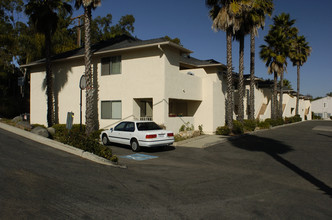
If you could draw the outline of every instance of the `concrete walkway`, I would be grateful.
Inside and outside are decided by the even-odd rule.
[[[174,143],[173,146],[180,147],[185,147],[200,148],[204,148],[221,143],[222,143],[228,140],[229,136],[217,135],[203,135],[196,137],[192,138],[177,142]]]

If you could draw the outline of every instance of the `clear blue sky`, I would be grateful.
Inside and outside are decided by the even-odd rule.
[[[226,64],[226,41],[224,32],[214,32],[211,28],[212,22],[208,15],[208,9],[205,5],[205,0],[170,0],[166,1],[146,0],[102,0],[102,5],[92,12],[94,17],[99,15],[104,16],[109,13],[113,14],[113,23],[116,24],[122,15],[131,14],[136,18],[134,36],[144,40],[162,37],[167,35],[173,38],[178,37],[184,47],[195,52],[191,56],[201,59],[214,59],[222,63]],[[304,35],[312,48],[312,52],[307,62],[301,68],[301,93],[305,95],[310,94],[315,97],[320,96],[325,96],[325,94],[332,91],[332,70],[331,66],[332,60],[332,17],[332,0],[320,0],[316,1],[306,0],[274,0],[275,8],[272,17],[283,12],[290,14],[291,18],[296,20],[295,26],[299,29],[299,34]],[[256,66],[255,70],[256,76],[267,79],[272,77],[267,74],[267,69],[264,62],[259,57],[259,46],[264,44],[264,37],[267,33],[272,22],[272,18],[267,17],[265,29],[259,31],[259,36],[256,40]],[[289,60],[287,71],[285,78],[291,81],[294,90],[296,90],[296,66],[295,68]],[[249,38],[247,37],[245,41],[245,73],[248,74],[250,69],[249,60]],[[233,42],[233,65],[236,72],[238,72],[238,42]],[[82,14],[84,10],[74,11],[74,15]]]

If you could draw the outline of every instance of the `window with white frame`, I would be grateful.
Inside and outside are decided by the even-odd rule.
[[[106,57],[101,59],[101,75],[108,75],[121,74],[121,56],[113,56],[111,57]]]
[[[121,119],[122,117],[122,105],[121,101],[101,101],[101,119]]]

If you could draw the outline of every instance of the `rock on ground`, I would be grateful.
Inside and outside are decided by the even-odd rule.
[[[32,133],[37,134],[44,137],[48,138],[49,137],[49,133],[47,129],[43,127],[38,126],[34,128],[31,130]]]

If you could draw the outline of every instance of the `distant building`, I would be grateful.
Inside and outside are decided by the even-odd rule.
[[[332,115],[332,97],[328,96],[311,102],[312,108],[312,110],[316,116],[319,116],[323,118],[324,119],[329,119]]]

